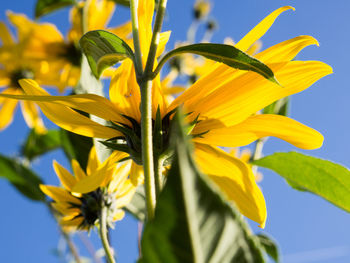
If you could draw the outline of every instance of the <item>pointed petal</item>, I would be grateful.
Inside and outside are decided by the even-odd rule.
[[[20,103],[23,115],[23,116],[29,128],[34,128],[37,133],[42,134],[46,133],[46,129],[43,122],[38,109],[34,102],[27,101],[23,101]]]
[[[231,156],[218,148],[216,148],[200,144],[195,144],[195,158],[202,172],[208,175],[227,197],[230,201],[234,201],[241,212],[243,214],[249,218],[257,222],[263,227],[264,227],[267,215],[265,201],[262,193],[258,186],[256,185],[254,176],[251,169],[248,165],[238,159]]]
[[[247,34],[235,45],[235,47],[243,51],[245,51],[259,39],[267,32],[274,22],[279,15],[283,12],[287,10],[293,9],[294,11],[294,8],[290,6],[286,6],[278,9],[273,12],[265,18]]]
[[[51,96],[46,92],[42,89],[39,86],[34,80],[24,79],[19,81],[19,82],[25,93],[29,95],[34,95],[30,98],[33,100],[49,102],[70,107],[96,116],[104,119],[108,121],[121,121],[122,119],[113,104],[107,99],[101,96],[96,95],[92,94],[72,95],[68,96]]]
[[[100,164],[99,160],[98,159],[95,146],[93,146],[90,151],[90,152],[87,165],[86,171],[87,175],[89,175],[95,172]]]
[[[56,174],[60,180],[62,184],[70,193],[73,187],[76,183],[77,181],[75,177],[66,169],[54,160],[53,162],[53,166]]]
[[[5,23],[4,22],[0,22],[0,38],[3,46],[8,45],[10,45],[14,43],[14,39],[11,33],[8,29]]]
[[[13,119],[15,112],[16,107],[18,102],[14,100],[8,99],[4,99],[0,104],[0,130],[2,130],[6,128],[13,120]]]
[[[131,34],[132,30],[132,26],[131,21],[129,21],[119,26],[112,28],[108,28],[108,31],[116,35],[125,41],[126,41],[128,36]]]
[[[323,142],[323,137],[319,132],[285,116],[277,115],[262,114],[250,117],[241,123],[231,127],[211,130],[201,138],[195,138],[194,141],[206,144],[227,147],[237,147],[247,145],[262,137],[271,136],[277,137],[290,143],[299,148],[306,149],[315,149],[321,147]]]
[[[251,72],[246,73],[224,85],[195,104],[191,105],[186,109],[193,112],[193,116],[200,114],[200,118],[201,122],[197,125],[199,130],[204,131],[211,130],[214,126],[218,128],[233,126],[243,121],[250,116],[278,99],[303,91],[321,78],[333,72],[332,68],[325,63],[314,61],[292,61],[284,63],[270,64],[272,69],[279,68],[275,72],[276,77],[284,87],[278,86]]]
[[[116,152],[116,151],[112,153],[112,154],[93,174],[89,175],[82,179],[74,186],[72,190],[73,192],[82,193],[82,194],[91,192],[95,190],[99,187],[101,187],[105,186],[111,181],[113,174],[117,167],[117,162],[121,159],[127,156],[127,154],[120,152]]]
[[[206,96],[218,89],[222,86],[233,81],[246,73],[245,71],[237,70],[224,65],[220,65],[210,70],[207,71],[208,73],[202,77],[174,101],[169,109],[169,111],[182,104],[189,105],[195,105]],[[299,36],[275,45],[256,55],[256,57],[265,63],[271,63],[286,62],[293,59],[301,50],[307,46],[315,44],[318,45],[318,41],[309,36]],[[191,112],[193,109],[189,109]]]
[[[84,219],[82,216],[77,217],[73,218],[70,216],[66,217],[64,217],[60,219],[59,223],[63,226],[65,227],[69,226],[78,227],[83,223]]]
[[[127,161],[117,168],[113,174],[113,177],[108,187],[109,192],[115,192],[119,191],[129,176],[131,171],[132,162],[131,161]]]
[[[73,110],[68,107],[49,102],[37,102],[43,113],[54,123],[62,128],[81,135],[90,137],[105,138],[111,138],[116,137],[122,135],[114,129],[107,127],[101,125],[80,114]],[[35,81],[27,80],[21,80],[20,83],[27,83],[30,85],[36,86],[36,91],[39,96],[19,95],[14,95],[0,94],[0,96],[6,97],[10,97],[16,99],[31,100],[31,97],[36,97],[36,99],[44,98],[40,95],[44,95],[45,98],[51,98],[44,90],[39,87]]]
[[[85,172],[82,169],[78,161],[74,159],[71,162],[71,164],[75,178],[76,178],[77,183],[81,180],[85,178],[87,176]],[[75,192],[74,190],[73,192]]]
[[[41,191],[47,195],[47,196],[51,197],[54,201],[59,202],[64,202],[71,203],[79,205],[81,204],[81,201],[78,199],[74,197],[66,190],[60,187],[53,186],[47,185],[42,185],[41,183],[40,187]]]
[[[59,203],[54,202],[50,205],[56,210],[63,215],[76,216],[80,214],[80,209],[76,207],[72,207],[72,205],[68,203],[63,202],[59,202]]]

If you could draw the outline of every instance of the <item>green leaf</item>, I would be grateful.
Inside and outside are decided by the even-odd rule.
[[[38,201],[45,201],[45,195],[40,191],[39,185],[43,182],[37,175],[18,161],[17,160],[13,160],[4,156],[0,155],[0,177],[4,177],[6,179],[14,186],[25,196],[33,200]]]
[[[35,8],[35,17],[38,18],[45,15],[64,7],[70,6],[75,4],[75,0],[37,0]]]
[[[76,134],[65,130],[61,130],[60,134],[62,145],[62,147],[68,159],[72,160],[73,159],[77,160],[84,171],[86,170],[86,168],[90,151],[93,145],[92,139],[87,137]]]
[[[47,133],[43,134],[37,134],[34,129],[32,129],[27,138],[25,143],[22,147],[21,151],[23,156],[24,156],[30,160],[30,161],[39,156],[45,153],[60,147],[61,145],[60,135],[60,131],[58,130],[49,130]]]
[[[96,78],[99,78],[105,68],[109,67],[126,58],[131,58],[134,62],[134,55],[132,50],[127,43],[117,36],[112,33],[102,30],[94,30],[86,33],[80,40],[80,45],[83,51],[86,56],[90,66],[92,72]]]
[[[286,116],[288,116],[289,112],[290,104],[290,98],[288,97],[286,97],[274,102],[268,106],[263,109],[263,114],[276,114]]]
[[[194,263],[200,263],[209,262],[213,263],[232,262],[248,262],[255,263],[264,262],[263,256],[254,237],[250,235],[246,225],[238,211],[226,202],[218,191],[208,182],[207,177],[201,174],[197,169],[192,158],[192,152],[189,148],[184,129],[177,124],[173,134],[177,134],[179,138],[173,138],[175,150],[174,160],[165,186],[158,199],[154,219],[148,222],[145,227],[142,240],[142,263],[149,263]]]
[[[313,193],[322,197],[330,202],[346,211],[350,212],[350,171],[342,165],[334,163],[330,161],[317,158],[294,152],[290,152],[288,153],[277,153],[252,162],[256,165],[271,169],[283,177],[294,186],[300,189]]]
[[[185,53],[191,53],[203,56],[206,58],[219,62],[223,63],[231,67],[243,70],[253,71],[261,75],[265,78],[279,85],[277,81],[274,76],[274,74],[270,68],[258,60],[231,45],[220,44],[204,43],[194,44],[180,47],[173,50],[166,54],[161,60],[155,71],[155,74],[158,74],[161,68],[168,59],[175,56]]]
[[[125,210],[131,214],[137,219],[143,222],[145,221],[146,210],[145,203],[146,202],[145,199],[144,186],[142,185],[137,188],[132,200],[131,201],[125,208]]]
[[[278,246],[276,242],[270,237],[264,234],[259,234],[255,236],[258,237],[259,241],[261,245],[269,256],[277,263],[280,262],[280,255]]]

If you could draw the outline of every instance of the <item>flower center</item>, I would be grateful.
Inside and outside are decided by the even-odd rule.
[[[11,81],[10,86],[15,88],[22,89],[18,81],[21,79],[33,79],[34,77],[34,72],[29,69],[19,69],[15,71],[11,74]]]

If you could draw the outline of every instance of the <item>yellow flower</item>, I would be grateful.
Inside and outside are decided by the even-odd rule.
[[[108,207],[108,222],[111,227],[114,221],[121,220],[124,216],[124,211],[121,209],[130,202],[135,191],[135,187],[128,178],[131,166],[131,162],[116,163],[127,155],[120,152],[115,152],[102,164],[98,161],[95,150],[93,147],[90,153],[87,167],[85,173],[81,168],[79,164],[76,160],[72,160],[72,165],[74,176],[67,170],[55,161],[53,162],[53,166],[56,173],[61,182],[62,187],[46,185],[40,185],[41,190],[47,195],[53,199],[52,206],[60,215],[60,224],[67,230],[88,230],[96,224],[102,204]]]
[[[292,59],[305,47],[318,42],[310,36],[299,36],[271,47],[257,54],[256,57],[269,66],[283,87],[278,86],[253,72],[234,69],[218,62],[203,76],[169,105],[162,94],[158,77],[153,82],[153,119],[157,120],[157,110],[162,119],[163,128],[161,140],[164,144],[169,138],[169,130],[167,130],[172,112],[181,105],[188,114],[187,119],[192,126],[191,134],[195,143],[195,157],[201,170],[208,175],[237,206],[244,215],[264,226],[267,214],[264,198],[256,183],[251,167],[217,147],[237,147],[246,145],[262,137],[275,136],[303,149],[315,149],[322,145],[323,137],[320,133],[296,121],[284,116],[267,114],[255,115],[255,113],[278,99],[303,91],[319,79],[331,73],[332,69],[326,64],[316,61],[297,61]],[[110,87],[110,100],[96,95],[79,95],[63,97],[50,96],[31,80],[22,80],[21,84],[28,96],[20,96],[16,98],[35,100],[49,119],[63,128],[82,135],[107,139],[123,137],[128,143],[133,153],[139,151],[137,142],[140,138],[126,135],[125,129],[138,131],[140,120],[140,95],[131,61],[127,60],[119,67]],[[236,47],[244,51],[256,42],[267,31],[279,14],[292,7],[283,7],[270,14],[237,43]],[[140,28],[145,28],[140,35],[144,55],[149,44],[148,40],[151,28],[151,19],[153,12],[153,1],[141,1],[139,10],[148,10],[148,15],[139,12]],[[113,127],[104,127],[75,112],[72,108],[92,114],[111,122]],[[155,141],[155,154],[159,154],[157,146],[161,142]]]

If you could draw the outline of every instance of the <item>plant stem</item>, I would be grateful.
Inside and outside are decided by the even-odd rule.
[[[163,158],[159,157],[157,158],[156,159],[154,164],[155,168],[155,178],[156,194],[157,198],[162,189],[162,183],[163,179],[162,176],[163,160],[164,162]]]
[[[262,154],[263,146],[266,141],[266,139],[259,139],[256,141],[255,148],[252,158],[253,161],[258,159],[261,158]],[[253,173],[256,174],[258,169],[258,167],[257,166],[253,166],[252,169]]]
[[[152,82],[150,79],[149,81],[141,83],[141,127],[142,149],[142,159],[144,170],[144,183],[146,199],[147,211],[147,219],[149,220],[153,218],[156,201],[155,181],[154,174],[153,140],[152,135],[152,103],[151,99],[152,91]]]
[[[104,205],[102,205],[102,206],[99,218],[99,225],[100,223],[99,232],[100,238],[102,242],[105,252],[107,260],[110,263],[114,263],[116,262],[113,256],[113,254],[111,248],[109,244],[107,232],[107,207]]]
[[[61,233],[65,240],[73,257],[75,262],[77,263],[81,263],[81,261],[77,250],[69,235],[60,227],[60,229]]]
[[[145,68],[145,77],[150,76],[153,70],[154,62],[155,62],[156,54],[160,39],[160,34],[164,17],[164,15],[166,10],[167,0],[159,0],[158,5],[158,7],[155,21],[153,29],[153,33],[149,51]]]
[[[133,39],[135,54],[135,63],[136,75],[139,76],[143,74],[142,62],[142,58],[140,42],[139,35],[139,27],[137,15],[138,0],[131,0],[130,3],[131,18],[132,24],[132,29]]]

